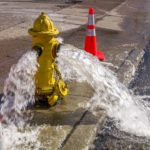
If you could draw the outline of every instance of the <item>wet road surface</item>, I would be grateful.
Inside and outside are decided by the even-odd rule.
[[[98,13],[96,17],[98,22],[105,13],[110,17],[120,18],[117,23],[117,27],[120,26],[122,30],[117,30],[115,27],[115,30],[104,29],[100,27],[97,28],[97,38],[103,50],[106,50],[107,61],[112,62],[114,65],[121,66],[122,63],[127,56],[132,47],[137,47],[134,45],[142,45],[141,40],[142,38],[145,43],[149,35],[149,22],[150,24],[149,15],[149,8],[150,4],[149,0],[128,0],[120,11],[114,11],[108,14],[108,11],[125,1],[123,0],[116,0],[102,1],[96,0],[98,1],[85,2],[79,6],[80,8],[85,7],[86,9],[90,6],[95,6]],[[1,11],[0,20],[4,18],[7,15],[8,20],[4,20],[5,23],[1,24],[0,30],[5,30],[11,26],[11,25],[15,26],[23,21],[24,22],[30,20],[30,14],[37,16],[40,11],[42,6],[44,6],[44,10],[50,13],[57,10],[58,11],[67,6],[63,4],[61,6],[56,4],[52,5],[47,3],[41,4],[44,1],[39,1],[36,3],[30,0],[26,1],[15,1],[16,6],[12,3],[15,2],[10,0],[4,1],[0,0],[1,5],[0,9]],[[133,149],[142,150],[142,148],[149,149],[149,144],[145,140],[121,132],[116,129],[111,119],[108,119],[102,131],[103,132],[98,133],[98,139],[93,143],[96,145],[95,150],[107,150]],[[4,81],[4,79],[7,75],[11,64],[15,63],[18,59],[25,51],[31,47],[31,42],[27,36],[14,37],[10,37],[9,34],[5,37],[9,38],[0,41],[0,45],[2,49],[0,57],[1,59],[1,81],[1,85]],[[68,102],[71,104],[67,106],[69,111],[67,113],[65,108],[62,114],[62,109],[58,110],[59,113],[50,114],[43,112],[51,118],[50,120],[46,118],[44,121],[51,122],[53,126],[43,131],[43,136],[47,131],[48,138],[56,132],[55,127],[58,123],[64,127],[67,132],[70,132],[70,123],[72,128],[75,123],[67,122],[70,119],[72,119],[70,115],[75,116],[73,120],[78,120],[79,114],[79,110],[76,111],[78,101],[72,101],[75,103]],[[78,47],[82,48],[86,30],[86,28],[81,26],[78,30],[72,31],[68,31],[62,34],[65,39],[65,42],[70,43]],[[64,136],[61,129],[61,133],[60,131],[55,134],[58,135],[55,139],[58,143],[54,141],[57,147],[60,143],[56,139],[59,138],[59,140],[66,139],[66,135]],[[84,95],[80,95],[79,94],[80,98],[75,95],[75,98],[80,101],[86,100],[85,97],[82,99],[81,97]],[[25,32],[27,32],[28,27],[24,25],[19,28],[24,28]],[[75,92],[75,89],[79,90],[78,86],[84,89],[84,87],[77,85],[74,90]],[[28,10],[25,9],[21,10],[25,6],[30,6]],[[41,111],[37,117],[43,118]],[[11,21],[11,13],[9,12],[13,12],[13,21]],[[84,92],[78,90],[78,94]],[[38,11],[35,7],[35,3],[38,8]],[[107,22],[114,24],[114,19],[112,22]],[[72,111],[72,107],[74,107],[73,113]],[[58,122],[56,118],[53,116],[57,116]],[[74,94],[70,99],[73,99]],[[60,137],[60,132],[63,137]],[[32,6],[31,4],[27,2],[32,2]],[[40,120],[36,119],[35,122]],[[43,123],[42,121],[37,123]],[[134,140],[137,138],[139,140]],[[52,121],[55,119],[55,122]],[[13,5],[13,7],[9,6]],[[92,124],[96,122],[92,122]],[[69,117],[69,119],[66,118]]]
[[[138,69],[134,80],[131,82],[130,87],[131,88],[133,89],[135,94],[137,95],[146,96],[144,97],[149,96],[150,96],[150,42],[148,42],[147,47],[145,49],[145,53],[142,61],[139,67],[139,69]]]
[[[134,91],[135,95],[145,96],[145,97],[150,95],[150,42],[148,42],[150,33],[150,30],[148,26],[150,25],[150,13],[149,9],[150,3],[149,1],[128,1],[127,5],[134,12],[130,17],[125,19],[124,28],[125,26],[127,32],[134,33],[133,38],[138,38],[143,37],[147,44],[147,47],[145,47],[145,54],[143,59],[135,76],[131,83],[128,86]],[[149,145],[150,140],[146,137],[140,137],[124,132],[120,131],[115,127],[113,119],[109,118],[107,118],[107,120],[103,128],[104,129],[99,130],[97,134],[97,138],[96,138],[92,147],[91,146],[91,150],[143,150],[149,150],[150,148],[150,143]],[[124,15],[127,13],[126,8],[123,8],[121,14]],[[148,101],[149,102],[147,102],[150,107],[150,97],[144,99]],[[128,11],[129,14],[132,11]]]

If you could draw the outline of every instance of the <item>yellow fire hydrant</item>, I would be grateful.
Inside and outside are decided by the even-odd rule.
[[[48,100],[48,105],[53,106],[58,103],[59,98],[62,99],[68,94],[68,90],[67,86],[63,80],[55,59],[57,57],[57,53],[60,45],[56,37],[59,33],[58,29],[56,28],[54,24],[51,20],[46,14],[42,12],[40,16],[36,19],[33,25],[33,27],[28,30],[29,33],[32,37],[32,49],[38,52],[39,57],[38,58],[39,67],[37,72],[35,76],[36,90],[36,98],[44,100]]]

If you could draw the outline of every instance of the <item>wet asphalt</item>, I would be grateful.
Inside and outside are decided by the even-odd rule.
[[[150,43],[149,41],[145,49],[145,53],[143,58],[136,73],[135,77],[132,81],[130,85],[130,88],[133,89],[133,90],[136,95],[145,96],[146,99],[150,99],[148,96],[150,95]]]
[[[127,8],[129,9],[124,8],[120,15],[125,17],[128,9],[130,13],[130,6],[134,13],[130,17],[126,17],[122,26],[127,31],[124,33],[120,33],[112,31],[109,32],[98,28],[97,31],[98,35],[102,35],[102,37],[98,37],[98,39],[102,43],[101,47],[107,47],[107,52],[106,50],[107,55],[111,56],[110,54],[112,47],[118,46],[118,43],[124,44],[124,42],[127,43],[137,41],[141,38],[145,41],[145,40],[149,39],[149,23],[150,25],[149,19],[150,15],[149,10],[150,3],[146,0],[133,0],[133,2],[129,1]],[[149,141],[145,140],[145,138],[141,138],[119,131],[115,127],[112,119],[108,118],[102,130],[97,133],[97,139],[95,139],[93,148],[90,149],[99,150],[149,150],[150,148]],[[145,95],[150,95],[150,90],[149,86],[150,80],[150,63],[149,58],[150,60],[150,44],[147,44],[147,46],[145,49],[145,54],[143,60],[140,65],[135,77],[131,83],[129,88],[132,88],[136,94]],[[15,52],[19,49],[23,49],[21,53],[24,53],[25,49],[30,47],[29,39],[25,37],[17,39],[14,43],[14,39],[10,40],[1,41],[0,46],[4,48],[5,53],[1,54],[1,61],[3,58],[8,59],[7,55]],[[85,1],[81,4],[85,6],[85,7],[94,6],[97,4],[96,10],[99,11],[99,4],[106,11],[110,10],[124,1],[125,0],[115,0],[117,1],[112,0],[106,1],[94,0],[89,2]],[[18,17],[12,16],[15,18],[11,21],[7,21],[4,17],[4,11],[0,16],[0,20],[5,19],[2,24],[0,30],[3,30],[12,26],[13,25],[20,23],[20,18],[16,21],[15,19]],[[35,1],[27,0],[22,2],[19,9],[23,9],[25,3],[27,8],[29,6],[33,8],[35,3],[39,8],[42,1],[38,0],[39,1]],[[65,41],[80,47],[82,47],[83,42],[78,40],[72,40],[70,35],[68,38],[66,37]],[[7,9],[6,2],[12,1],[10,0],[5,1],[0,0]],[[60,9],[59,5],[54,5],[51,9]],[[7,13],[7,18],[12,18],[11,15]],[[8,75],[8,68],[4,76]],[[28,2],[32,2],[31,6],[26,3]],[[7,50],[11,49],[10,48],[15,50],[12,52]],[[4,70],[6,70],[6,65],[3,64]],[[16,42],[22,42],[20,46]],[[20,1],[13,1],[17,4]],[[47,5],[46,9],[50,9],[49,6]],[[14,59],[12,63],[17,62]],[[48,4],[48,0],[44,2]],[[65,6],[62,5],[61,7],[66,7],[66,3]],[[85,30],[83,30],[83,34],[85,34]],[[26,20],[26,17],[21,20]],[[9,62],[9,68],[11,65]],[[1,8],[2,11],[2,5]],[[122,49],[119,50],[122,51]]]
[[[94,142],[92,148],[91,146],[91,150],[150,150],[150,139],[146,137],[140,137],[121,131],[118,130],[115,126],[113,119],[109,118],[107,118],[107,120],[103,128],[104,129],[99,130],[97,134],[97,137]],[[145,48],[145,53],[143,58],[141,61],[134,77],[129,85],[129,87],[133,92],[136,96],[138,96],[143,97],[142,101],[146,101],[147,105],[147,107],[150,107],[150,42],[148,42],[146,47]]]

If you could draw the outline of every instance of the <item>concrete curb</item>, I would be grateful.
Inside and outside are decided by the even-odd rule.
[[[121,65],[119,69],[117,71],[117,76],[118,76],[120,81],[125,85],[128,86],[135,74],[135,72],[136,72],[141,61],[145,52],[143,51],[145,50],[137,49],[139,50],[134,49],[132,50],[131,51],[127,57]]]

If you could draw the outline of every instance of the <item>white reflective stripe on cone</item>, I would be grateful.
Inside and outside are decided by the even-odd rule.
[[[95,22],[94,15],[89,15],[88,18],[88,25],[95,25]]]
[[[96,32],[95,29],[88,29],[87,32],[87,36],[96,36]]]

